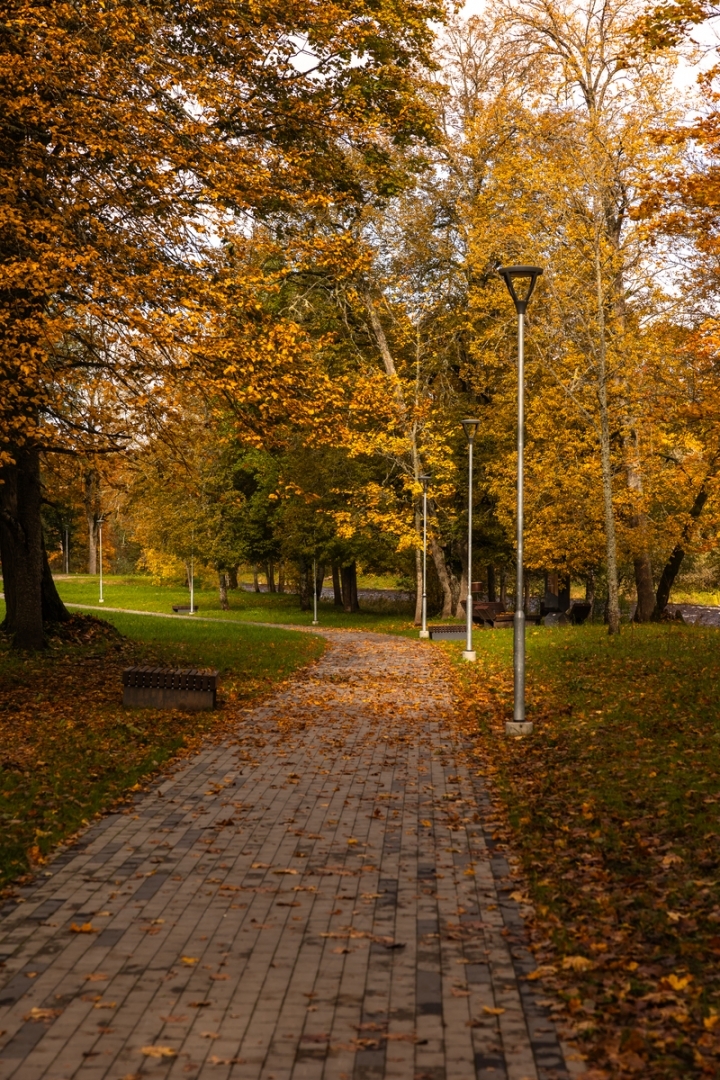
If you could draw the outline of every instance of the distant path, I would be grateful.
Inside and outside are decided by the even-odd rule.
[[[193,1080],[563,1080],[568,1074],[553,1023],[538,997],[538,984],[521,978],[533,968],[506,858],[493,842],[488,802],[468,745],[452,720],[454,704],[444,659],[434,647],[381,634],[324,632],[330,645],[322,658],[262,704],[237,711],[237,736],[183,761],[130,807],[93,824],[75,845],[60,853],[36,886],[27,887],[0,912],[0,1079],[5,1080]]]

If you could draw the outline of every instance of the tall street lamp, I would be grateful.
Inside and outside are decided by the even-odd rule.
[[[420,639],[426,639],[430,636],[427,627],[427,490],[428,484],[432,477],[428,474],[421,474],[418,478],[423,485],[423,551],[422,574],[422,627],[419,634]]]
[[[524,319],[526,310],[538,278],[543,272],[542,268],[535,266],[516,265],[497,268],[503,278],[515,305],[518,318],[518,416],[517,439],[517,534],[516,609],[514,617],[514,710],[513,721],[505,724],[506,735],[519,735],[530,734],[534,728],[532,722],[526,721],[525,710],[525,613],[523,609],[523,537],[524,515]]]
[[[472,510],[473,488],[473,451],[474,439],[479,423],[479,419],[463,419],[461,422],[464,428],[468,440],[469,462],[468,518],[468,558],[466,612],[466,647],[462,655],[464,660],[471,662],[476,661],[476,653],[473,647],[472,633],[473,623],[472,596]]]
[[[102,515],[97,518],[99,530],[99,602],[100,604],[104,603],[103,592],[103,560],[102,537],[102,531],[104,519]]]

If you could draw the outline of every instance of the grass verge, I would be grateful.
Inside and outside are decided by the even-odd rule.
[[[205,736],[225,734],[237,721],[239,708],[261,695],[303,665],[321,656],[325,643],[315,635],[299,634],[274,628],[219,625],[112,614],[106,623],[77,615],[64,630],[70,640],[55,639],[45,654],[17,654],[0,640],[0,885],[40,865],[52,848],[147,779],[175,755],[196,748]],[[129,710],[122,707],[121,672],[124,667],[137,663],[186,667],[211,667],[220,669],[222,709],[203,713],[151,710]]]
[[[312,611],[301,611],[298,595],[284,593],[255,593],[240,589],[229,592],[229,611],[221,610],[217,589],[208,588],[195,590],[195,601],[202,617],[311,626]],[[189,602],[188,590],[183,587],[153,584],[148,577],[137,576],[112,576],[104,580],[104,606],[152,612],[171,613],[173,604],[185,604]],[[361,612],[350,614],[334,607],[333,602],[323,601],[319,604],[319,623],[329,628],[377,630],[381,632],[417,635],[417,629],[412,626],[412,614],[407,604],[379,600],[363,602]],[[98,578],[78,575],[57,580],[58,590],[64,602],[95,607],[98,603]]]
[[[537,725],[531,738],[506,739],[503,721],[512,718],[512,633],[499,631],[477,634],[478,665],[461,664],[459,646],[443,645],[456,661],[471,720],[481,731],[476,753],[505,815],[504,839],[523,860],[534,916],[540,977],[557,992],[579,1038],[592,1076],[672,1078],[720,1076],[720,710],[717,688],[720,677],[720,638],[717,631],[679,625],[631,627],[611,639],[602,627],[533,630],[528,635],[528,717]]]

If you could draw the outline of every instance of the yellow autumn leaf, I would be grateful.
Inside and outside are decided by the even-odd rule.
[[[483,1013],[490,1016],[499,1016],[503,1014],[507,1009],[501,1007],[497,1007],[483,1006]]]
[[[197,963],[199,958],[192,957],[188,956],[180,956],[181,963],[186,965],[191,966]]]
[[[176,1056],[176,1051],[169,1046],[157,1045],[152,1046],[146,1046],[141,1049],[144,1056],[155,1058],[168,1058]]]
[[[565,957],[562,962],[562,968],[565,970],[571,970],[576,972],[580,972],[588,970],[593,967],[593,961],[581,955]]]

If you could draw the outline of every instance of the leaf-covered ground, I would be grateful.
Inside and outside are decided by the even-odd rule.
[[[230,627],[150,618],[108,615],[123,636],[108,623],[77,615],[44,654],[16,654],[0,638],[0,885],[40,865],[48,851],[157,770],[172,756],[194,749],[205,735],[223,735],[239,706],[263,693],[297,668],[321,655],[325,643],[314,635],[253,627]],[[121,673],[123,668],[137,663],[189,667],[210,667],[220,669],[222,708],[214,712],[194,713],[125,709],[122,704]]]
[[[591,1076],[695,1077],[720,1075],[720,717],[717,688],[720,681],[720,637],[718,631],[679,625],[628,627],[619,638],[608,638],[604,627],[537,629],[528,634],[528,713],[538,726],[528,739],[506,739],[503,724],[512,714],[511,631],[477,634],[478,664],[460,666],[458,646],[445,646],[455,657],[468,706],[468,722],[483,732],[478,742],[479,765],[490,775],[507,824],[502,837],[522,856],[535,909],[538,963],[549,987],[558,991],[580,1039]]]

